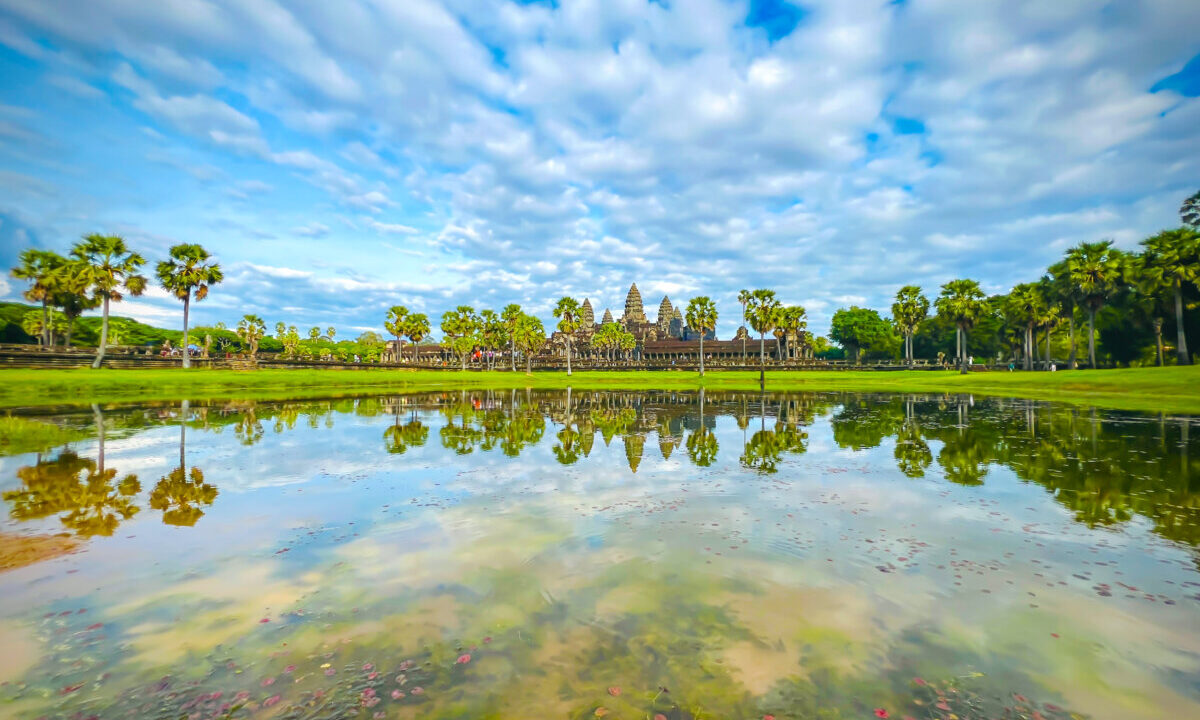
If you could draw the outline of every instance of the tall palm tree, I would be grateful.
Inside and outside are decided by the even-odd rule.
[[[71,256],[80,263],[79,271],[94,297],[100,298],[102,305],[102,319],[101,334],[96,357],[92,364],[93,369],[99,368],[103,361],[108,338],[110,301],[121,301],[124,292],[137,297],[146,289],[147,279],[138,272],[146,262],[141,255],[128,249],[122,237],[90,234],[75,244],[71,251]]]
[[[776,311],[781,306],[773,291],[765,289],[757,289],[752,292],[748,302],[748,319],[754,330],[760,332],[760,390],[765,386],[765,334],[773,330],[777,318]]]
[[[404,329],[405,334],[413,343],[413,353],[414,363],[419,362],[418,349],[419,344],[429,333],[431,328],[429,319],[425,313],[416,313],[408,316]]]
[[[1090,367],[1095,368],[1095,315],[1111,294],[1115,292],[1122,280],[1124,273],[1124,254],[1112,247],[1111,240],[1091,243],[1082,243],[1067,252],[1067,271],[1088,313],[1088,350]]]
[[[1041,315],[1045,312],[1043,299],[1036,285],[1029,283],[1024,283],[1014,287],[1005,300],[1004,306],[1009,319],[1022,328],[1024,364],[1024,369],[1028,371],[1033,369],[1034,345],[1033,333]]]
[[[553,311],[553,316],[559,319],[557,329],[564,334],[566,345],[567,373],[569,377],[572,373],[571,364],[572,336],[580,327],[579,310],[579,303],[573,298],[565,296],[559,299]]]
[[[329,326],[326,331],[326,335],[330,342],[333,342],[336,335],[336,328],[333,326]]]
[[[700,334],[700,355],[699,376],[704,377],[704,351],[703,347],[704,335],[708,332],[715,329],[718,317],[718,312],[714,304],[708,296],[698,296],[690,300],[686,310],[686,321],[688,326]]]
[[[405,335],[405,330],[410,312],[406,306],[398,305],[390,308],[384,323],[385,329],[397,339],[398,347],[398,358],[402,360],[403,339]]]
[[[974,324],[985,308],[985,296],[976,280],[959,279],[948,282],[941,287],[941,293],[934,304],[938,313],[953,322],[957,329],[956,335],[960,370],[962,374],[968,373],[967,354],[967,332]]]
[[[512,335],[515,347],[520,349],[525,358],[527,376],[531,373],[531,358],[541,350],[546,341],[545,331],[541,320],[533,316],[522,314],[514,324]]]
[[[1058,304],[1062,314],[1068,320],[1069,336],[1069,348],[1068,365],[1069,369],[1075,369],[1077,353],[1075,323],[1075,310],[1078,304],[1078,289],[1071,277],[1068,260],[1065,258],[1053,264],[1048,268],[1049,294]]]
[[[40,303],[42,310],[41,346],[48,348],[50,344],[50,328],[49,305],[56,286],[56,279],[61,268],[67,263],[66,259],[54,252],[29,248],[20,253],[18,266],[12,268],[11,273],[14,278],[25,280],[30,283],[30,288],[23,293],[24,297],[30,301]]]
[[[910,368],[914,364],[912,340],[916,329],[923,320],[927,317],[930,305],[929,300],[923,295],[920,286],[908,285],[898,289],[892,308],[893,319],[905,338],[905,359]]]
[[[77,261],[66,260],[54,270],[51,283],[52,291],[51,305],[61,308],[66,320],[66,324],[64,341],[67,348],[71,348],[71,339],[75,323],[84,311],[100,307],[101,299],[90,294],[87,276],[83,271],[83,264]]]
[[[775,333],[777,339],[777,343],[781,343],[782,339],[790,335],[796,337],[798,346],[801,340],[803,332],[807,325],[806,310],[801,306],[781,306],[776,310]],[[782,349],[781,345],[777,344],[777,355],[783,359]]]
[[[1184,323],[1182,289],[1184,283],[1197,284],[1200,279],[1200,233],[1189,228],[1180,228],[1164,231],[1142,241],[1143,251],[1138,266],[1145,278],[1162,289],[1168,290],[1173,294],[1177,337],[1177,350],[1178,364],[1183,365],[1191,364],[1187,346]]]
[[[182,367],[189,368],[190,364],[188,327],[190,304],[193,297],[198,302],[206,298],[211,285],[219,283],[223,280],[223,272],[218,264],[207,262],[212,257],[200,244],[178,244],[169,249],[169,259],[157,263],[156,274],[162,287],[183,302],[183,344]]]
[[[751,290],[743,289],[739,291],[737,298],[742,307],[742,322],[743,328],[747,323],[747,313],[748,305],[752,296]],[[743,366],[745,363],[747,354],[746,347],[747,334],[743,336]]]
[[[465,305],[460,305],[454,310],[445,312],[442,317],[440,326],[454,352],[459,356],[462,370],[466,369],[467,358],[476,343],[479,327],[479,319],[473,307]]]
[[[516,370],[515,360],[516,352],[516,344],[513,334],[516,324],[524,314],[520,305],[515,303],[510,303],[501,311],[501,319],[504,324],[510,347],[510,363],[512,371]]]

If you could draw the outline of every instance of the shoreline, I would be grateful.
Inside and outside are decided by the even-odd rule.
[[[699,389],[758,392],[758,372],[712,370],[703,378],[691,371],[580,371],[569,376],[563,371],[541,371],[528,375],[504,371],[413,370],[383,368],[348,371],[328,370],[268,370],[156,369],[152,370],[86,369],[0,369],[0,409],[88,403],[126,403],[189,400],[274,400],[447,390],[534,389],[695,391]],[[1027,398],[1124,410],[1200,414],[1200,366],[1045,372],[976,372],[963,376],[954,371],[767,370],[766,392],[803,392],[808,391],[975,394],[983,396]]]

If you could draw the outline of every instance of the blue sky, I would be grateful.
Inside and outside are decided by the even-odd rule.
[[[386,308],[401,303],[435,317],[460,302],[495,308],[516,300],[545,319],[555,298],[569,293],[620,314],[628,284],[637,281],[652,318],[664,293],[677,303],[704,293],[718,302],[722,338],[737,326],[739,288],[768,287],[809,310],[810,328],[823,333],[835,308],[853,303],[886,310],[897,287],[916,282],[931,291],[952,277],[975,277],[992,293],[1028,280],[1078,241],[1108,238],[1130,248],[1148,233],[1178,224],[1178,204],[1200,186],[1200,4],[1193,0],[1089,1],[937,0],[790,2],[783,0],[562,0],[547,2],[448,0],[95,0],[60,3],[0,0],[0,260],[9,267],[28,245],[64,250],[85,232],[120,233],[153,261],[177,242],[201,242],[219,257],[228,279],[193,311],[198,322],[234,321],[247,311],[302,327],[336,325],[343,336],[381,327]],[[164,326],[179,325],[179,304],[157,289],[115,310]],[[16,300],[22,286],[5,277],[0,297]]]

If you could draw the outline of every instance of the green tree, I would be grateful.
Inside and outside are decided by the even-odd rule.
[[[777,354],[782,360],[783,356],[782,342],[789,334],[795,337],[798,345],[797,352],[802,344],[807,324],[806,311],[802,306],[781,306],[776,311],[777,315],[774,333],[777,338]]]
[[[1075,312],[1079,299],[1078,289],[1071,277],[1068,260],[1065,258],[1049,266],[1047,276],[1049,288],[1048,296],[1056,302],[1061,310],[1061,314],[1067,318],[1069,331],[1069,345],[1068,368],[1076,369],[1077,349],[1075,323]]]
[[[765,387],[765,334],[774,330],[778,310],[780,303],[776,298],[774,291],[763,289],[756,289],[751,293],[748,303],[748,310],[749,322],[754,330],[760,333],[760,389]]]
[[[567,366],[567,376],[572,375],[571,364],[572,342],[573,334],[580,328],[579,309],[579,304],[574,298],[563,296],[557,303],[553,311],[554,317],[559,319],[557,329],[563,333],[565,339]]]
[[[480,321],[473,307],[465,305],[460,305],[455,310],[445,312],[442,317],[440,326],[452,351],[460,358],[462,371],[466,369],[467,358],[477,343],[480,326]]]
[[[309,339],[313,342],[315,342],[321,338],[321,332],[319,327],[313,326],[315,327],[310,328],[308,335]]]
[[[387,331],[397,339],[398,347],[398,356],[402,357],[403,339],[406,333],[406,327],[410,313],[408,308],[402,305],[398,305],[390,308],[385,321],[384,326]]]
[[[68,322],[65,315],[57,311],[50,312],[48,318],[39,311],[33,310],[26,313],[22,318],[21,327],[27,334],[37,336],[39,344],[43,343],[43,338],[48,337],[51,347],[54,343],[55,336],[67,332]]]
[[[513,335],[514,330],[517,323],[523,315],[523,312],[520,305],[515,303],[510,303],[501,311],[501,319],[504,325],[510,348],[510,360],[511,370],[515,372],[516,368],[516,344]]]
[[[1088,354],[1090,367],[1096,368],[1095,349],[1095,317],[1097,312],[1118,288],[1123,279],[1125,262],[1123,253],[1113,248],[1111,241],[1083,243],[1067,252],[1067,271],[1088,314]]]
[[[1024,370],[1033,370],[1034,346],[1033,332],[1045,310],[1045,304],[1038,287],[1030,282],[1017,285],[1005,298],[1003,304],[1006,318],[1016,326],[1021,327],[1024,362]]]
[[[967,335],[986,308],[985,296],[976,280],[958,279],[949,282],[941,286],[941,293],[934,304],[938,314],[953,322],[956,327],[956,337],[957,357],[961,374],[968,373],[967,353]]]
[[[488,358],[489,368],[494,369],[495,352],[508,344],[507,330],[503,318],[493,310],[485,309],[480,314],[480,325],[482,342],[483,346],[493,353],[492,357]]]
[[[703,346],[704,336],[707,332],[715,330],[718,317],[718,312],[714,304],[708,296],[698,296],[690,300],[686,309],[685,317],[688,326],[699,333],[700,337],[699,348],[700,355],[699,376],[704,377],[704,350]]]
[[[930,306],[929,300],[923,295],[920,286],[908,285],[899,289],[892,305],[892,311],[893,319],[904,338],[904,358],[911,368],[914,363],[912,338],[921,322],[927,317]]]
[[[89,294],[88,276],[83,272],[83,265],[77,261],[65,261],[53,272],[52,283],[52,297],[50,304],[61,309],[66,319],[66,328],[64,338],[65,346],[70,348],[72,343],[72,335],[77,321],[84,311],[94,309],[100,306],[101,302],[100,298]]]
[[[855,363],[860,362],[863,355],[890,353],[898,341],[893,328],[878,312],[872,309],[853,306],[848,309],[844,308],[837,310],[831,319],[829,338],[845,347]]]
[[[49,305],[56,286],[56,279],[61,268],[67,263],[66,259],[54,252],[29,248],[19,254],[19,265],[10,270],[14,278],[25,280],[30,283],[30,288],[23,293],[24,298],[41,304],[42,320],[40,337],[43,348],[51,346],[50,333],[51,323],[49,315]]]
[[[336,334],[336,328],[333,326],[329,326],[326,331],[326,335],[331,343],[334,341]]]
[[[188,329],[190,304],[193,298],[198,302],[206,298],[210,287],[223,281],[223,272],[218,264],[208,262],[212,256],[199,244],[178,244],[169,249],[169,259],[159,262],[156,268],[156,274],[162,287],[183,302],[183,312],[182,367],[190,368],[189,339]]]
[[[546,343],[545,329],[540,319],[529,315],[522,314],[514,324],[512,336],[515,347],[520,350],[525,357],[527,375],[531,374],[531,357],[539,353]]]
[[[1173,297],[1177,336],[1176,350],[1179,365],[1191,364],[1187,345],[1184,322],[1183,284],[1187,283],[1196,284],[1200,277],[1200,233],[1189,228],[1181,228],[1161,232],[1141,242],[1144,249],[1136,266],[1144,280],[1163,290],[1169,291]]]
[[[239,322],[236,332],[241,341],[248,347],[250,357],[255,359],[258,349],[259,343],[266,331],[266,327],[264,322],[261,317],[251,314],[246,314]]]
[[[425,313],[414,313],[409,316],[405,324],[404,330],[405,334],[413,343],[413,353],[414,363],[419,362],[418,350],[419,344],[429,334],[431,327],[430,321]]]
[[[96,357],[92,364],[93,369],[99,368],[103,361],[108,338],[110,301],[121,301],[124,292],[137,297],[145,290],[147,279],[138,272],[145,263],[143,256],[129,250],[121,237],[92,234],[85,237],[72,248],[71,254],[80,264],[77,269],[93,296],[100,298],[102,305],[102,319],[101,332]]]

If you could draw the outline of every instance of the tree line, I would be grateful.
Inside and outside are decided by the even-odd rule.
[[[1130,364],[1152,350],[1153,363],[1165,365],[1167,357],[1163,329],[1168,321],[1174,325],[1174,361],[1181,366],[1192,363],[1187,341],[1188,331],[1197,332],[1196,319],[1187,313],[1200,303],[1200,191],[1186,200],[1180,212],[1184,225],[1143,239],[1137,252],[1115,248],[1112,241],[1084,242],[1067,250],[1063,258],[1049,266],[1037,281],[1018,284],[1008,293],[987,297],[976,280],[956,279],[942,285],[932,305],[919,286],[903,286],[897,293],[888,319],[871,309],[856,307],[839,309],[832,318],[830,336],[856,360],[866,357],[901,357],[911,365],[917,356],[950,358],[965,373],[971,357],[1012,359],[1027,370],[1054,365],[1055,349],[1066,353],[1066,365],[1073,369],[1079,365],[1080,330],[1085,334],[1087,367],[1097,368],[1097,339],[1103,344],[1111,362]],[[1059,348],[1053,347],[1054,332],[1064,329]]]

